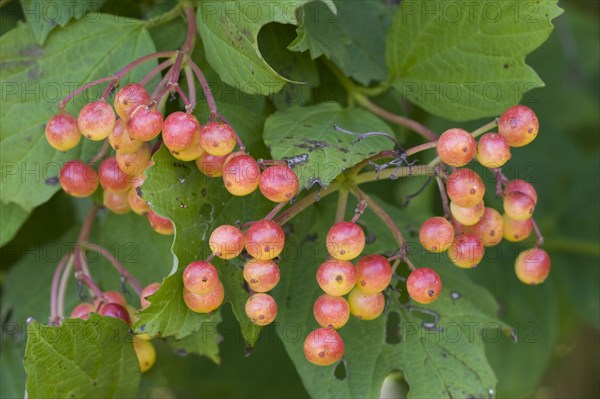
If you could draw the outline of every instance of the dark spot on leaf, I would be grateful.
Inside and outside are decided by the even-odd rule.
[[[59,183],[59,179],[58,176],[52,176],[54,177],[49,177],[46,179],[45,180],[45,184],[54,186],[55,185]]]
[[[19,51],[19,54],[24,57],[37,58],[41,58],[44,54],[43,48],[37,45],[31,45],[24,48]]]
[[[39,64],[36,63],[28,72],[28,79],[33,81],[34,80],[38,80],[40,77],[41,73]]]
[[[448,354],[447,355],[447,351],[446,353],[445,351],[441,353],[442,357],[445,358],[446,358]]]
[[[334,371],[334,375],[337,380],[345,380],[347,376],[345,364],[342,360],[336,367]]]
[[[317,240],[318,236],[318,234],[316,233],[312,234],[306,235],[305,242],[315,242]]]
[[[338,150],[343,153],[348,153],[351,151],[348,148],[344,147],[340,147],[342,146],[336,148],[338,149]]]
[[[325,142],[317,140],[305,139],[304,138],[303,143],[297,144],[295,145],[296,147],[308,150],[308,152],[312,152],[318,149],[326,148],[329,145]]]
[[[504,64],[503,67],[504,69],[508,69],[509,68],[509,64]]]

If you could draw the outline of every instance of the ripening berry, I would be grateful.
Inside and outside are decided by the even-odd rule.
[[[151,159],[151,149],[149,143],[144,143],[139,149],[132,153],[123,153],[117,152],[116,157],[117,162],[121,170],[131,177],[143,174],[143,172],[147,167]]]
[[[165,145],[170,151],[179,151],[190,147],[194,142],[199,142],[200,136],[200,125],[196,117],[191,114],[179,111],[176,111],[167,116],[164,122],[162,133],[162,138]]]
[[[454,230],[452,224],[446,219],[442,217],[433,217],[423,222],[419,230],[419,240],[425,249],[432,252],[444,252],[452,244],[454,237]]]
[[[482,202],[485,192],[485,186],[479,175],[470,169],[464,168],[455,170],[448,178],[446,185],[447,192],[449,197],[456,205],[467,208],[476,206],[481,200]]]
[[[66,113],[62,113],[54,116],[48,121],[45,130],[46,139],[53,148],[60,151],[67,151],[75,147],[81,139],[81,134],[78,127],[77,120],[72,116]]]
[[[382,314],[385,306],[385,299],[382,292],[380,292],[373,294],[366,294],[356,286],[349,294],[347,300],[349,304],[351,314],[362,320],[374,320]]]
[[[104,190],[110,190],[114,192],[120,192],[127,191],[131,186],[130,177],[124,172],[120,168],[115,157],[107,157],[100,164],[98,170],[99,181],[101,186]]]
[[[114,107],[116,112],[122,120],[127,121],[132,111],[141,105],[149,105],[152,100],[146,89],[141,85],[137,83],[129,83],[122,88],[115,94]]]
[[[194,261],[186,266],[183,272],[182,278],[184,287],[192,293],[197,294],[207,294],[216,288],[217,284],[220,282],[217,269],[210,263],[205,261]]]
[[[435,270],[428,268],[418,268],[410,273],[406,282],[406,285],[408,293],[413,300],[421,304],[428,304],[435,301],[441,293],[442,289],[442,282],[438,274]]]
[[[358,274],[355,266],[349,261],[333,259],[328,259],[319,266],[316,276],[318,284],[327,294],[334,296],[340,296],[345,295],[350,292],[356,283]]]
[[[108,137],[109,142],[113,149],[118,152],[123,153],[132,153],[138,150],[142,145],[144,141],[135,140],[131,138],[129,132],[123,119],[116,120],[114,129]]]
[[[326,240],[327,251],[333,258],[341,260],[350,260],[354,259],[360,255],[364,248],[366,239],[363,230],[358,224],[347,221],[343,221],[335,224],[331,227],[327,235]]]
[[[482,259],[484,254],[484,246],[482,240],[475,236],[470,234],[462,234],[455,237],[454,243],[448,248],[448,255],[453,264],[462,268],[473,268],[477,266]]]
[[[135,188],[133,188],[128,191],[128,201],[130,209],[135,213],[139,215],[144,215],[149,212],[150,208],[146,201],[139,196]]]
[[[219,308],[219,306],[223,303],[224,297],[224,287],[221,281],[219,279],[213,290],[205,294],[195,294],[184,288],[183,291],[183,299],[189,309],[197,313],[209,313]]]
[[[539,130],[539,124],[538,119],[534,112],[528,107],[521,105],[517,105],[506,110],[501,116],[498,123],[498,128],[499,134],[505,137],[511,147],[521,147],[526,145],[533,141],[537,135]]]
[[[107,303],[102,306],[99,312],[100,315],[110,317],[117,318],[121,319],[130,325],[131,322],[129,314],[127,310],[124,306],[114,303]]]
[[[485,210],[484,202],[483,200],[472,207],[461,207],[457,205],[452,201],[450,201],[450,212],[453,218],[459,223],[464,226],[470,226],[475,224],[480,221],[483,215]]]
[[[537,205],[538,197],[536,189],[529,183],[523,180],[519,179],[515,179],[507,182],[504,190],[504,196],[511,192],[520,192],[525,194],[532,198],[535,205]]]
[[[68,194],[75,197],[88,197],[96,191],[99,183],[99,179],[95,170],[91,167],[78,160],[74,160],[64,163],[59,174],[59,181],[64,191]]]
[[[281,165],[267,167],[261,174],[259,181],[259,188],[264,197],[271,201],[279,203],[289,201],[298,193],[299,182],[297,177],[293,170],[287,166]]]
[[[283,229],[275,222],[268,220],[262,220],[254,223],[248,228],[245,234],[245,247],[249,255],[256,259],[263,260],[268,260],[277,257],[283,250],[285,242],[285,235]]]
[[[170,235],[174,234],[174,226],[170,219],[161,216],[157,214],[153,211],[149,209],[148,215],[148,219],[152,228],[160,234],[165,235]]]
[[[157,137],[161,132],[163,124],[163,116],[161,112],[156,109],[144,105],[140,105],[131,112],[129,119],[126,124],[130,137],[135,140],[142,141],[149,141]]]
[[[186,162],[195,160],[199,158],[204,152],[204,151],[200,144],[199,140],[194,141],[189,147],[177,151],[171,150],[170,151],[174,158]]]
[[[507,214],[503,214],[503,236],[507,241],[514,242],[519,242],[527,239],[530,235],[532,231],[533,227],[533,221],[531,218],[524,220],[520,221],[512,219]]]
[[[356,286],[362,290],[365,294],[374,294],[383,291],[390,283],[392,276],[392,271],[390,263],[384,256],[376,254],[363,256],[356,264],[357,274],[357,279]]]
[[[535,202],[530,196],[524,193],[516,191],[512,191],[504,195],[503,200],[503,207],[506,214],[514,220],[525,220],[531,218],[535,209]]]
[[[547,252],[540,248],[535,247],[523,251],[518,255],[515,261],[515,271],[518,278],[522,283],[533,285],[542,283],[549,275],[551,264],[549,256]]]
[[[232,195],[239,196],[244,196],[253,192],[258,188],[260,175],[261,174],[259,165],[254,158],[246,154],[240,154],[226,160],[223,166],[223,171],[222,176],[225,187]]]
[[[155,282],[150,284],[143,288],[143,289],[140,296],[141,310],[143,310],[147,308],[151,305],[151,303],[147,298],[155,293],[160,287],[160,283]]]
[[[267,292],[274,288],[278,283],[280,279],[280,273],[279,268],[276,263],[271,260],[263,260],[251,259],[245,264],[243,271],[243,276],[250,289],[256,292]]]
[[[349,319],[350,313],[350,308],[346,299],[340,296],[333,296],[326,294],[322,294],[315,302],[313,308],[313,313],[317,322],[321,327],[338,329],[344,326]]]
[[[128,306],[126,300],[120,292],[114,291],[106,291],[102,293],[103,297],[103,302],[104,304],[111,303],[115,303],[124,307]],[[93,304],[94,306],[98,306],[100,303],[100,299],[96,298]]]
[[[227,157],[228,156],[214,156],[204,152],[196,160],[196,165],[199,170],[205,175],[209,177],[218,177],[222,176],[223,165]]]
[[[133,345],[136,355],[141,373],[147,372],[155,364],[156,358],[156,352],[154,346],[151,341],[147,340],[134,336],[133,339]]]
[[[504,165],[511,157],[510,147],[506,139],[497,133],[485,133],[479,140],[477,147],[477,160],[482,165],[489,168],[498,168]]]
[[[244,248],[245,243],[244,236],[240,229],[234,226],[228,225],[222,225],[214,229],[209,238],[209,245],[211,252],[221,259],[232,259],[238,256]]]
[[[328,328],[319,328],[309,333],[304,342],[304,354],[307,360],[313,364],[320,366],[328,366],[333,364],[340,360],[345,352],[344,343],[341,337],[334,329]]]
[[[95,308],[92,304],[88,303],[79,303],[72,311],[70,317],[73,318],[78,318],[83,320],[87,320],[89,316],[89,313],[95,312]]]
[[[217,156],[222,156],[230,154],[233,150],[236,144],[236,135],[232,128],[227,124],[215,122],[208,122],[200,128],[200,140],[202,148],[209,154]]]
[[[502,215],[499,212],[492,208],[486,207],[483,215],[479,222],[471,226],[465,227],[465,232],[474,235],[479,238],[486,247],[495,246],[501,242],[504,234],[504,223]]]
[[[260,326],[264,326],[273,322],[277,314],[277,303],[270,295],[263,293],[256,293],[249,297],[245,305],[245,310],[246,314],[251,321],[253,323]]]
[[[103,206],[110,210],[112,212],[116,214],[124,214],[128,213],[131,209],[129,204],[128,195],[128,191],[122,192],[115,192],[111,190],[104,190],[103,195]]]
[[[96,141],[101,141],[108,137],[111,132],[113,131],[115,123],[115,114],[111,106],[104,101],[96,101],[85,105],[80,111],[77,121],[79,130],[84,137]]]
[[[437,144],[437,151],[438,155],[443,162],[450,166],[460,167],[469,163],[474,157],[476,153],[476,149],[477,145],[475,139],[465,130],[458,128],[453,128],[444,132],[440,137]]]

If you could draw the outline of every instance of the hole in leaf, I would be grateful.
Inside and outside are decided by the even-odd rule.
[[[341,361],[336,367],[334,371],[334,375],[336,379],[341,380],[345,380],[347,375],[346,370],[345,361]]]
[[[387,317],[386,326],[386,337],[385,341],[389,344],[397,344],[401,342],[400,317],[397,312],[390,312]]]

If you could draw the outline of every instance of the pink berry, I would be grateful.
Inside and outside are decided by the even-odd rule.
[[[421,226],[419,232],[419,240],[425,249],[432,252],[444,252],[452,244],[454,237],[454,231],[453,227],[449,221],[442,217],[432,217],[424,222]]]
[[[548,253],[540,248],[534,247],[521,252],[517,257],[515,263],[515,271],[518,278],[523,283],[532,285],[539,284],[545,281],[549,274],[551,265],[550,259]]]
[[[441,293],[442,289],[442,282],[438,274],[435,270],[428,268],[418,268],[410,273],[406,283],[408,293],[412,299],[421,304],[428,304],[435,301]]]
[[[458,128],[453,128],[444,132],[440,137],[437,144],[437,152],[441,160],[449,166],[461,167],[469,163],[474,157],[476,153],[476,147],[477,145],[474,138],[465,130]]]
[[[259,180],[259,189],[264,196],[271,201],[279,203],[289,201],[297,194],[299,185],[298,178],[290,167],[282,165],[276,165],[267,168],[262,173]]]
[[[313,308],[313,313],[317,322],[321,327],[338,329],[344,326],[348,321],[350,314],[350,308],[348,302],[343,297],[337,296],[333,296],[326,294],[322,294],[315,302]]]
[[[49,120],[46,126],[45,131],[46,138],[49,144],[55,149],[61,151],[67,151],[75,147],[81,139],[81,134],[78,127],[77,120],[72,116],[65,113],[61,113],[54,116]]]
[[[534,112],[528,107],[521,105],[517,105],[506,110],[501,116],[498,123],[498,130],[500,134],[506,138],[510,146],[515,147],[521,147],[527,145],[536,138],[539,130],[539,124],[538,119]]]
[[[376,254],[370,254],[372,255],[367,255],[358,260],[356,267],[358,273],[356,286],[362,290],[365,294],[374,294],[382,291],[388,286],[391,281],[392,275],[392,271],[390,263],[384,256]]]
[[[343,222],[338,222],[331,227],[327,235],[326,240],[327,251],[333,258],[341,260],[351,260],[359,256],[364,248],[366,240],[363,230],[358,224],[351,222],[345,221]]]
[[[345,349],[343,340],[335,330],[330,328],[319,328],[309,333],[304,342],[304,354],[307,360],[313,364],[320,366],[328,366],[333,364],[340,360],[344,354]]]
[[[317,271],[317,281],[322,290],[328,294],[334,296],[341,296],[350,292],[356,283],[358,274],[355,266],[349,261],[333,259],[328,259],[320,265]]]
[[[462,168],[455,171],[449,176],[446,187],[449,198],[459,206],[467,208],[475,206],[481,201],[482,201],[485,193],[485,186],[478,174],[471,170],[466,168]]]

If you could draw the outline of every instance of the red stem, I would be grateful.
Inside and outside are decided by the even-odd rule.
[[[97,244],[91,244],[84,247],[84,250],[90,250],[94,251],[98,253],[110,262],[120,274],[123,279],[129,283],[134,290],[138,296],[141,296],[142,288],[140,284],[134,276],[130,273],[127,270],[117,258],[105,248]]]
[[[58,325],[60,322],[58,315],[58,290],[60,278],[69,257],[71,254],[70,252],[62,257],[55,269],[52,281],[51,289],[50,304],[50,316],[49,323],[52,325]]]
[[[62,112],[67,103],[73,98],[77,95],[91,87],[115,79],[112,77],[105,77],[89,83],[77,89],[59,102],[58,105],[59,110]]]
[[[194,72],[198,80],[199,81],[208,105],[210,113],[210,122],[214,121],[218,113],[217,106],[213,95],[210,87],[206,79],[198,65],[194,63],[190,56],[188,57],[187,62]]]
[[[88,163],[88,165],[92,165],[96,163],[98,161],[103,158],[108,150],[109,145],[109,141],[105,140],[100,150]]]
[[[170,59],[164,61],[147,74],[139,83],[140,85],[145,86],[153,77],[174,64],[174,60]]]
[[[264,220],[272,220],[287,203],[285,202],[280,202],[282,203],[278,203],[263,219]]]
[[[195,81],[194,77],[193,72],[188,64],[184,67],[184,71],[186,76],[186,81],[188,86],[190,103],[190,109],[185,110],[189,113],[191,113],[195,107],[197,102]]]

